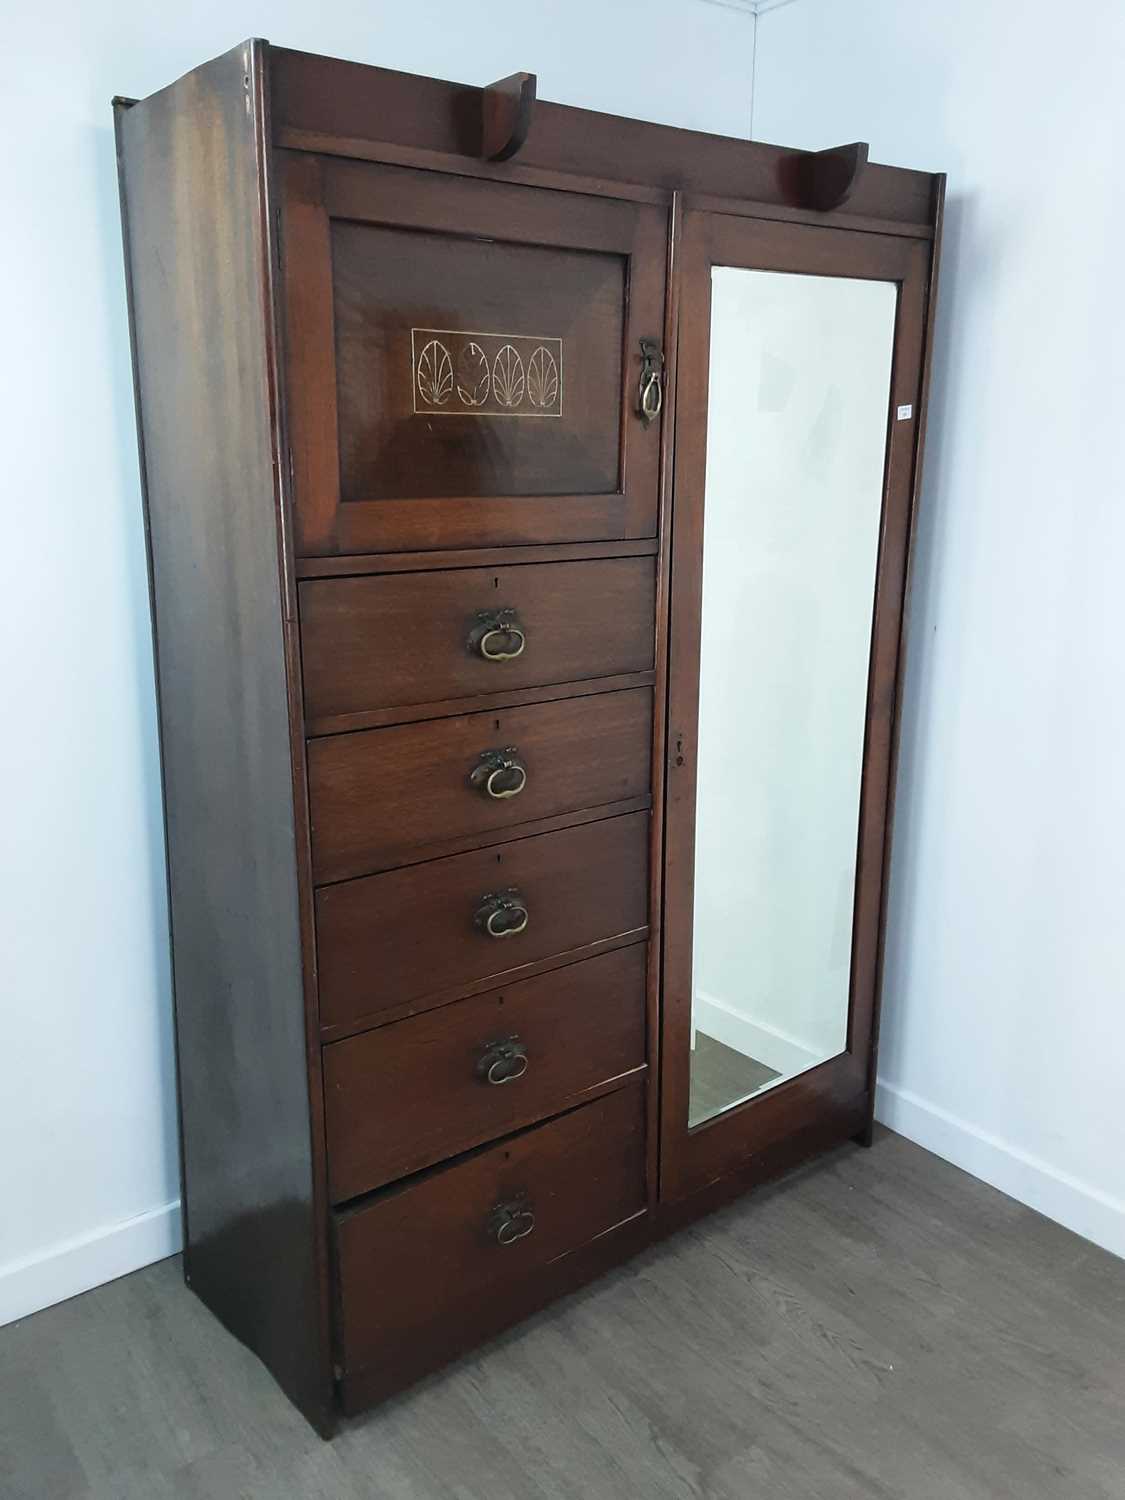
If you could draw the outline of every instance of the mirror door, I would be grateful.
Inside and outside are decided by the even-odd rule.
[[[820,1133],[846,1135],[862,1128],[867,1115],[894,703],[919,391],[927,242],[691,212],[685,218],[679,358],[670,666],[665,951],[662,1193],[674,1198],[750,1161],[768,1172],[770,1158]]]

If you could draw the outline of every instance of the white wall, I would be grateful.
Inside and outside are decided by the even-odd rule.
[[[113,93],[143,95],[251,34],[277,43],[480,84],[522,68],[537,71],[543,98],[732,134],[748,133],[752,18],[693,0],[533,0],[493,5],[436,0],[303,4],[290,0],[162,6],[128,0],[96,6],[65,0],[50,6],[6,5],[0,83],[10,139],[4,195],[2,400],[5,426],[3,638],[5,835],[3,860],[4,977],[0,1050],[0,1323],[174,1250],[178,1241],[176,1141],[162,842],[150,641],[110,105]]]
[[[1125,220],[1120,184],[1124,149],[1125,8],[1115,0],[1011,3],[798,0],[759,21],[753,135],[812,148],[865,138],[874,160],[950,173],[939,331],[915,578],[892,892],[879,1108],[887,1123],[1116,1252],[1125,1254],[1125,657],[1125,282],[1121,275]]]

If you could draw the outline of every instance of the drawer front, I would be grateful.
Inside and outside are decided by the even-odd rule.
[[[329,1175],[333,1201],[345,1200],[561,1111],[595,1088],[645,1065],[645,943],[640,943],[330,1045],[324,1049]]]
[[[425,704],[652,669],[654,655],[655,563],[648,557],[309,580],[299,586],[306,717],[315,729],[318,720],[379,709]]]
[[[421,1007],[480,981],[522,978],[521,967],[644,926],[647,920],[648,814],[643,811],[322,888],[316,896],[321,1025],[341,1026],[404,1007]]]
[[[645,795],[650,785],[652,692],[638,689],[311,740],[308,755],[314,877],[320,883],[391,868],[463,838],[489,835],[537,820]]]
[[[476,1339],[505,1324],[505,1297],[546,1265],[644,1209],[644,1089],[631,1085],[385,1195],[336,1219],[340,1309],[340,1352],[345,1371],[352,1374],[375,1361],[410,1376],[460,1347],[467,1327]]]

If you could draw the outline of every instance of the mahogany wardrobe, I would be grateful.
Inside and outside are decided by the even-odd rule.
[[[807,153],[540,103],[527,73],[478,89],[249,42],[141,101],[115,100],[158,682],[175,1004],[187,1281],[319,1428],[372,1404],[744,1189],[870,1128],[907,564],[920,461],[943,188],[940,176],[870,164],[862,143]]]

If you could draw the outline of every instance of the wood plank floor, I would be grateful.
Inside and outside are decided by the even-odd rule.
[[[870,1153],[851,1146],[687,1231],[322,1444],[283,1399],[262,1368],[215,1323],[180,1283],[178,1261],[166,1261],[0,1331],[0,1495],[5,1500],[241,1500],[687,1500],[850,1500],[854,1497],[900,1497],[904,1500],[1125,1500],[1125,1264],[894,1135],[882,1131]]]
[[[691,1052],[688,1119],[690,1128],[720,1113],[749,1097],[766,1084],[781,1077],[779,1072],[699,1031]]]

